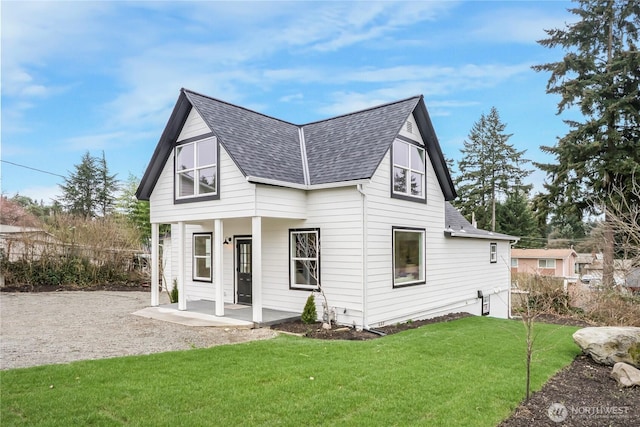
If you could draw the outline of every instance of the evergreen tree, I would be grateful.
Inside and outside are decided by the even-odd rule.
[[[150,212],[150,206],[148,201],[138,201],[135,195],[139,182],[138,178],[130,174],[121,194],[117,201],[118,208],[126,217],[129,222],[140,232],[142,243],[148,243],[151,237]]]
[[[544,242],[538,231],[538,227],[525,190],[521,189],[516,189],[509,193],[505,201],[497,205],[496,215],[497,231],[501,233],[522,237],[515,247],[524,248],[533,248],[542,247]]]
[[[551,48],[560,47],[567,52],[561,61],[535,66],[535,71],[546,71],[551,73],[546,92],[562,96],[558,105],[558,114],[575,105],[579,107],[584,121],[566,120],[570,127],[569,133],[558,140],[556,146],[542,146],[542,150],[555,156],[556,163],[536,165],[547,173],[546,193],[540,196],[539,206],[545,205],[559,217],[568,212],[581,218],[587,209],[598,213],[605,212],[608,205],[615,202],[612,198],[622,196],[627,202],[638,203],[637,197],[629,191],[640,170],[640,54],[637,47],[640,24],[640,3],[636,0],[578,0],[579,6],[568,10],[581,19],[563,29],[546,30],[549,37],[538,42],[543,46]],[[612,229],[608,226],[604,234],[605,246],[604,250],[603,277],[605,284],[613,285],[613,268],[614,238]],[[623,189],[623,194],[614,194],[614,189]],[[605,216],[605,225],[610,221]]]
[[[473,213],[479,228],[496,231],[496,206],[500,196],[522,187],[522,180],[529,175],[530,171],[521,167],[529,161],[522,158],[525,150],[519,151],[507,142],[512,135],[505,133],[506,124],[502,123],[496,108],[492,107],[488,115],[482,114],[480,118],[473,126],[461,152],[464,157],[458,163],[459,172],[455,181],[460,200],[454,204],[470,219]]]
[[[118,187],[115,175],[110,175],[108,169],[104,153],[101,159],[96,159],[87,151],[82,157],[80,164],[75,165],[75,169],[60,187],[63,193],[60,199],[60,203],[69,213],[86,218],[93,218],[99,215],[104,216],[110,212],[113,207],[115,199],[114,194]]]
[[[98,184],[96,191],[96,201],[98,210],[102,217],[105,217],[113,211],[116,199],[115,194],[119,189],[119,184],[115,174],[111,175],[108,168],[104,151],[102,151],[102,157],[96,160]]]

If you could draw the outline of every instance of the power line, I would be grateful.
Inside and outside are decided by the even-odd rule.
[[[59,174],[43,170],[28,166],[20,164],[5,160],[0,160],[1,162],[6,163],[20,167],[32,170],[51,175],[60,177],[66,179],[66,177]]]

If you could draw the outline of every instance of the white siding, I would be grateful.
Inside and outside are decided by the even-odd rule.
[[[399,133],[401,135],[405,137],[409,138],[418,142],[424,146],[424,142],[421,136],[416,123],[415,117],[411,114],[403,125]],[[410,133],[408,130],[408,124],[412,131]]]
[[[195,108],[192,108],[183,127],[180,134],[177,139],[177,141],[182,141],[186,139],[206,134],[211,132],[211,131],[206,124],[202,118],[198,113]]]

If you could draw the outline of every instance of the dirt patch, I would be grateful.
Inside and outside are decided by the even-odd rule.
[[[449,321],[471,316],[469,313],[455,313],[428,319],[401,323],[376,328],[369,330],[365,330],[348,327],[337,327],[335,326],[331,329],[323,329],[320,322],[310,324],[306,324],[299,320],[273,325],[272,329],[300,335],[310,338],[319,339],[342,340],[366,340],[378,338],[383,336],[400,332],[405,330],[412,329],[428,324]]]
[[[640,426],[640,387],[630,388],[622,388],[610,377],[611,367],[599,365],[589,357],[581,355],[544,385],[540,391],[533,393],[529,401],[520,405],[508,419],[501,423],[498,427],[561,426],[579,427],[620,426]],[[272,328],[317,339],[331,339],[364,340],[379,338],[383,335],[352,328],[334,328],[330,330],[323,330],[320,323],[308,325],[295,321],[272,326]],[[470,315],[465,313],[456,313],[426,320],[416,321],[376,328],[375,331],[388,335],[432,323],[458,319]],[[577,326],[592,326],[589,322],[567,316],[545,315],[538,318],[540,322]],[[551,407],[554,411],[548,414]],[[559,421],[553,421],[551,417]]]
[[[155,353],[169,351],[208,347],[274,337],[276,333],[269,329],[245,329],[194,327],[144,318],[130,314],[150,305],[150,292],[131,291],[123,292],[100,291],[88,292],[77,291],[73,292],[62,291],[58,292],[15,293],[0,292],[0,329],[2,338],[0,342],[0,369],[9,369],[39,365],[65,363],[73,361]],[[161,303],[168,303],[166,293],[161,293]]]

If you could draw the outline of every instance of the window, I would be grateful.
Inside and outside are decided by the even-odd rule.
[[[497,263],[497,243],[490,243],[490,263]]]
[[[211,272],[212,254],[211,248],[212,238],[212,233],[208,233],[204,234],[193,234],[193,280],[198,281],[207,281],[211,282],[212,278]]]
[[[290,230],[290,288],[295,289],[312,290],[317,289],[320,283],[320,229],[297,229],[295,230]]]
[[[541,268],[549,268],[547,269],[555,268],[556,266],[556,260],[554,259],[539,259],[538,262],[538,267]]]
[[[392,157],[392,165],[393,169],[392,176],[392,195],[401,198],[426,200],[424,188],[425,182],[425,152],[423,148],[401,140],[397,139],[393,142]]]
[[[517,268],[518,266],[518,258],[511,258],[511,267],[513,268]]]
[[[393,287],[400,287],[410,285],[425,284],[425,251],[424,247],[425,239],[425,230],[393,227]]]
[[[218,194],[218,145],[215,137],[178,145],[175,150],[175,188],[176,200],[187,200],[197,198],[215,198]]]
[[[482,316],[489,315],[490,311],[490,295],[484,295],[482,298]]]

